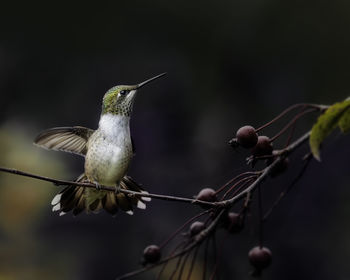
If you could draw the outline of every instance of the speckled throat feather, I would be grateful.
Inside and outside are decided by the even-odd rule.
[[[102,111],[102,115],[103,114],[109,113],[117,115],[128,116],[128,118],[131,114],[134,100],[134,97],[129,98],[126,94],[126,96],[119,95],[122,90],[127,90],[129,91],[134,90],[135,86],[116,86],[107,91],[103,99]]]

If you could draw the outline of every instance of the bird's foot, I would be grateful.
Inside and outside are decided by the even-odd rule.
[[[115,187],[115,194],[121,193],[120,192],[121,189],[119,184],[118,183]]]
[[[97,182],[95,181],[94,183],[97,190],[101,190],[101,185]]]

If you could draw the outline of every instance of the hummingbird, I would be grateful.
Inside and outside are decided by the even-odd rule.
[[[75,181],[80,182],[88,182],[96,184],[96,189],[79,186],[67,186],[54,197],[51,203],[53,207],[51,211],[59,211],[62,216],[71,210],[74,216],[84,211],[96,213],[103,209],[114,216],[121,209],[132,216],[134,206],[141,209],[146,209],[146,202],[151,200],[147,197],[130,197],[118,190],[125,189],[148,194],[139,184],[126,174],[135,150],[130,132],[130,119],[135,98],[138,90],[147,84],[167,74],[162,73],[136,85],[120,85],[113,87],[106,92],[103,98],[101,116],[96,130],[80,126],[51,128],[40,133],[34,140],[34,144],[47,149],[72,153],[85,157],[84,172]],[[114,186],[117,191],[108,191],[99,189],[99,185]]]

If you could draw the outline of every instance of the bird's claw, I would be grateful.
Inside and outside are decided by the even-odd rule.
[[[95,184],[95,186],[97,190],[101,190],[101,186],[98,182],[94,182]]]
[[[120,193],[120,189],[121,189],[119,185],[116,185],[115,188],[115,194],[116,194]]]

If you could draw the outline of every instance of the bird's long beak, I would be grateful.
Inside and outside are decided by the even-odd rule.
[[[152,81],[153,81],[167,74],[166,72],[161,74],[160,74],[149,79],[145,81],[138,84],[136,88],[137,89],[138,89],[151,82]]]

